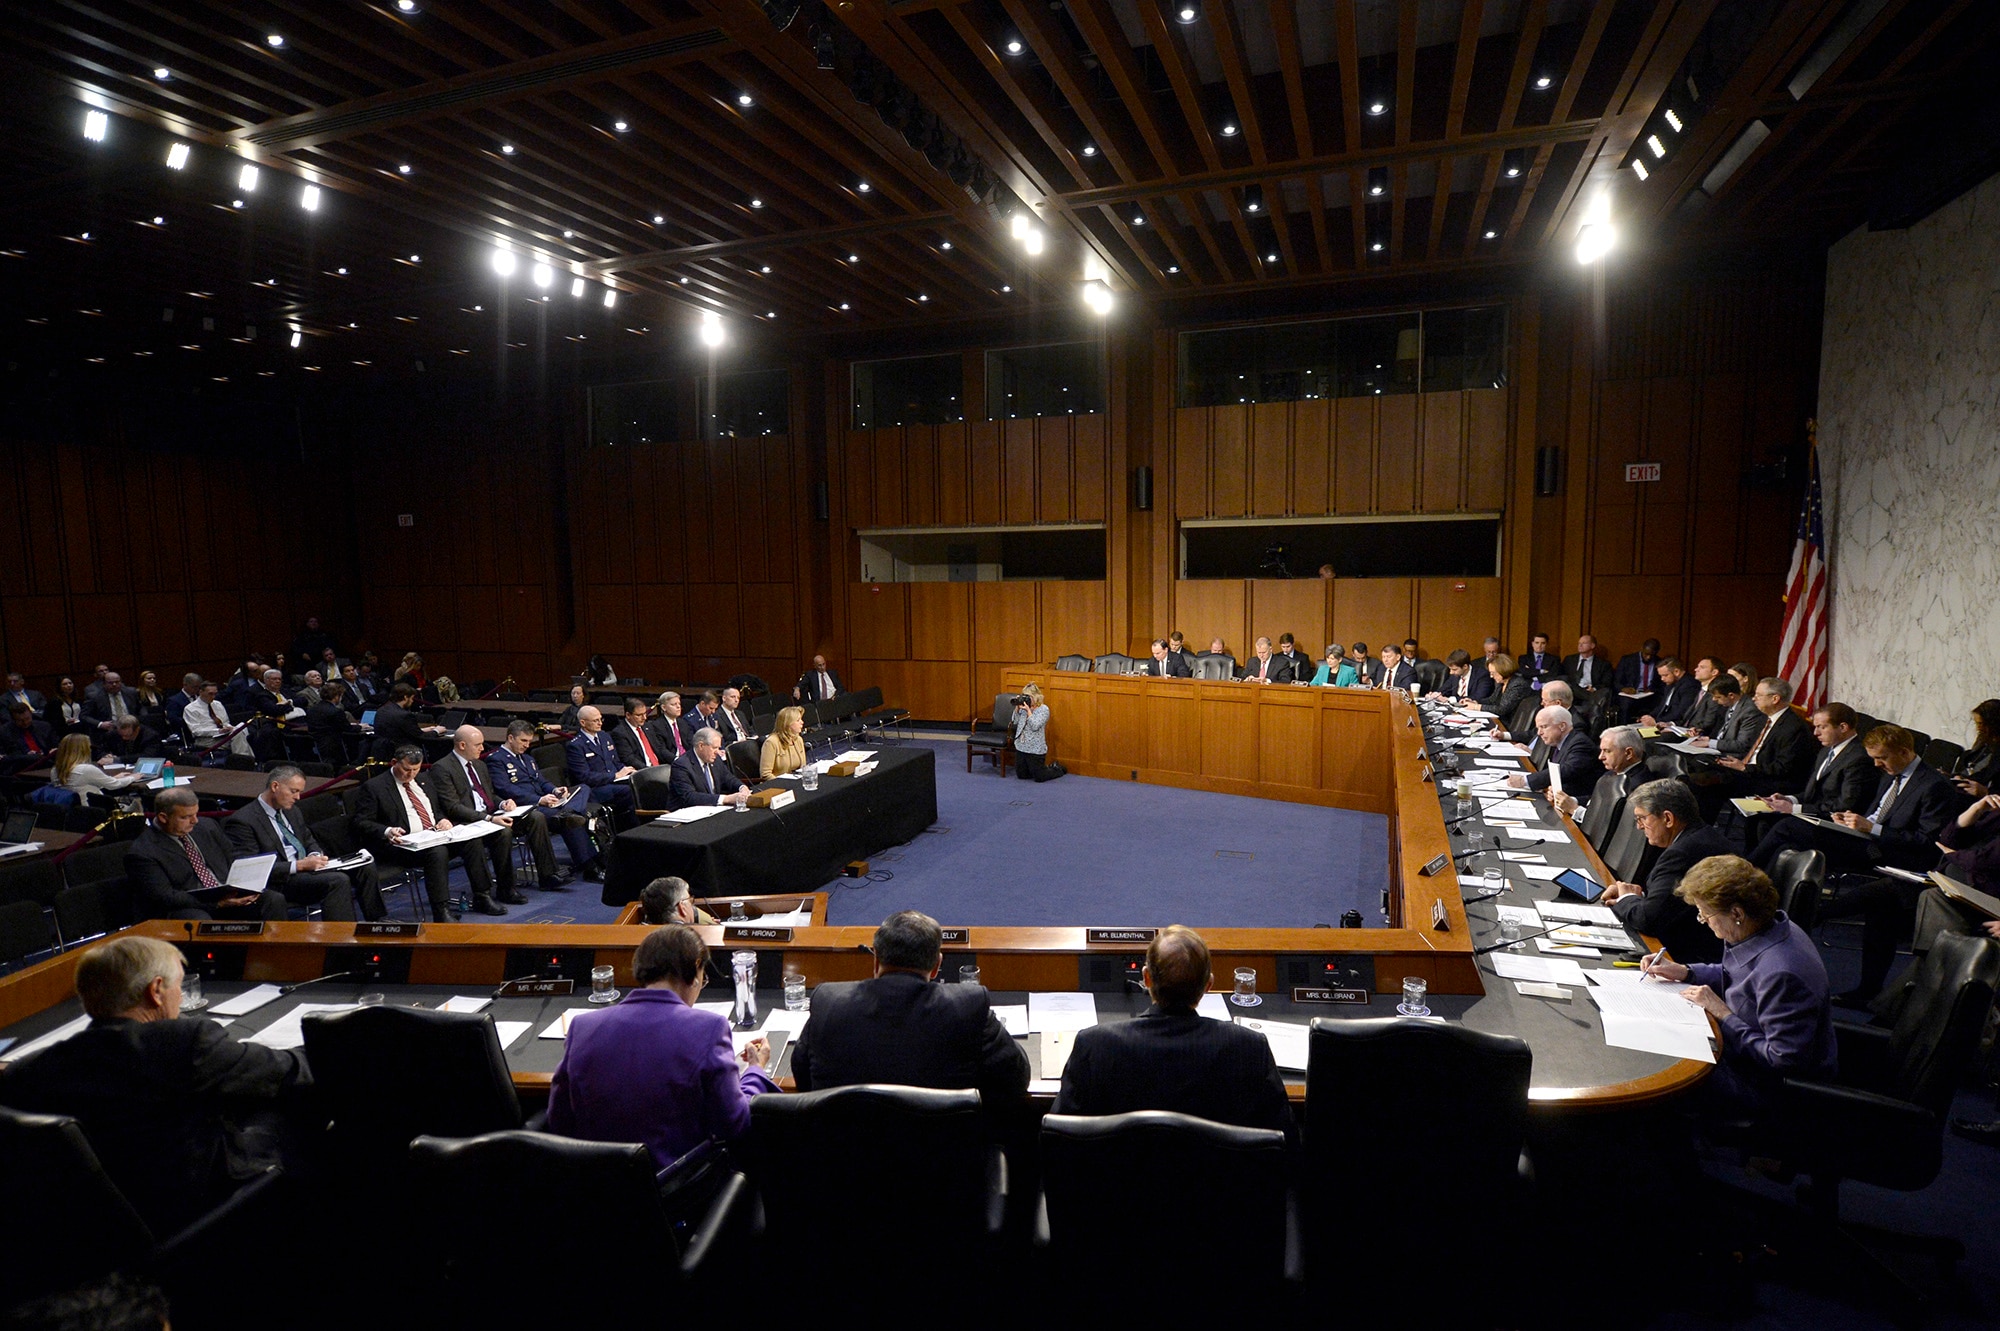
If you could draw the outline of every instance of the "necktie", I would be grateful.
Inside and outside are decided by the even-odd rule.
[[[1653,669],[1651,664],[1642,661],[1640,675],[1640,686],[1642,690],[1651,688]]]
[[[1776,717],[1770,717],[1744,760],[1746,766],[1754,764],[1762,745],[1776,722]]]
[[[183,835],[176,838],[194,869],[201,887],[205,889],[213,889],[221,886],[220,882],[209,868],[195,846],[191,837]]]
[[[303,857],[307,852],[303,843],[297,836],[282,813],[272,808],[271,813],[272,820],[280,835],[281,841],[290,851],[288,859],[295,863],[297,859]]]
[[[830,676],[827,672],[821,672],[819,677],[820,681],[819,687],[820,701],[829,700],[833,695],[833,687]]]
[[[1823,779],[1834,757],[1834,750],[1829,748],[1823,757],[1815,773],[1815,783]]]
[[[23,739],[28,750],[33,753],[39,754],[43,752],[31,728],[23,732]]]
[[[655,753],[643,729],[635,726],[633,731],[639,740],[643,753],[646,758],[648,765],[658,765]]]
[[[1878,804],[1869,821],[1880,824],[1894,803],[1908,769],[1904,773],[1899,774],[1893,779]]]
[[[674,744],[676,757],[684,755],[685,750],[679,725],[677,721],[671,723],[669,728]]]
[[[703,771],[706,788],[709,793],[716,793],[716,788],[711,767],[706,763],[699,764]]]
[[[114,721],[119,720],[129,714],[122,696],[122,690],[111,694],[110,698],[111,704],[111,716]]]
[[[418,817],[422,830],[434,830],[435,823],[421,794],[414,782],[404,784],[403,788],[410,803]]]
[[[481,808],[486,809],[491,807],[492,803],[477,771],[477,765],[468,760],[464,763],[471,788],[477,797]]]
[[[208,703],[206,709],[219,730],[226,728],[226,722],[223,716],[217,709],[214,703]]]

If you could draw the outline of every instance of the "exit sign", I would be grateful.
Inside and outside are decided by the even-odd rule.
[[[1662,475],[1662,464],[1657,461],[1625,464],[1625,481],[1631,483],[1656,482],[1660,480]]]

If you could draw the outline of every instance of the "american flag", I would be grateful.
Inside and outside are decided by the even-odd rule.
[[[1797,526],[1793,555],[1785,594],[1786,610],[1777,673],[1794,685],[1794,701],[1809,712],[1824,701],[1828,667],[1828,586],[1820,477],[1815,439],[1809,450],[1809,483]]]

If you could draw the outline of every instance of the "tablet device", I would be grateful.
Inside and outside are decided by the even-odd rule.
[[[372,728],[375,722],[376,714],[376,710],[370,709],[365,711],[361,714],[360,723],[362,726]]]
[[[161,775],[165,762],[165,758],[153,757],[143,757],[136,760],[135,764],[137,772],[148,779]]]
[[[1561,894],[1587,902],[1595,902],[1605,890],[1604,886],[1579,870],[1565,869],[1552,880]]]

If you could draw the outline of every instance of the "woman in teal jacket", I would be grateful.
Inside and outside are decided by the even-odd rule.
[[[1335,645],[1329,647],[1311,683],[1315,685],[1352,686],[1358,683],[1358,674],[1352,663],[1346,660],[1339,646]]]

